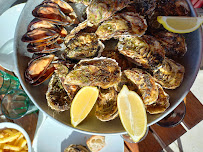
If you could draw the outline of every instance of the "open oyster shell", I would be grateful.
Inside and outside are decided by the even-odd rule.
[[[150,105],[156,102],[158,98],[158,89],[153,78],[150,74],[145,71],[141,69],[135,68],[134,68],[130,70],[125,70],[124,73],[129,80],[133,82],[133,83],[138,89],[138,94],[140,94],[142,98],[145,105]]]
[[[118,51],[122,54],[127,57],[134,63],[139,66],[142,66],[143,68],[150,69],[156,68],[160,66],[161,66],[163,59],[164,61],[165,53],[162,46],[161,45],[154,37],[148,35],[144,35],[141,37],[132,36],[126,37],[121,37],[117,45]]]
[[[67,43],[65,43],[66,47],[65,52],[65,56],[69,58],[76,59],[81,59],[93,57],[97,55],[98,55],[98,53],[102,51],[104,47],[102,43],[98,40],[98,36],[94,33],[80,33],[82,34],[78,34]]]
[[[147,29],[147,25],[145,19],[141,16],[139,16],[139,14],[131,12],[123,12],[125,13],[120,13],[115,15],[111,18],[103,22],[98,28],[96,32],[100,39],[105,40],[109,39],[113,37],[115,38],[119,38],[121,36],[126,36],[130,35],[137,36],[142,36],[145,32]]]
[[[102,121],[109,121],[115,119],[118,115],[117,101],[117,97],[118,93],[116,91],[114,87],[110,87],[112,88],[104,89],[100,88],[99,96],[96,103],[96,109],[95,114],[98,119]]]
[[[156,102],[150,105],[147,105],[146,108],[147,112],[151,113],[149,114],[154,114],[163,113],[169,106],[170,105],[169,100],[169,96],[163,89],[160,85],[156,83],[156,84],[158,88],[159,93],[158,98]]]
[[[156,82],[160,84],[161,84],[162,87],[168,89],[174,89],[180,86],[181,83],[184,77],[185,70],[184,66],[180,65],[180,64],[175,62],[175,61],[166,57],[164,61],[163,62],[162,67],[158,69],[151,71],[153,72],[153,76]]]
[[[59,79],[56,74],[53,74],[51,79],[48,85],[48,89],[46,93],[46,97],[48,106],[57,111],[64,111],[69,109],[71,104],[71,101],[63,86],[62,85],[61,81]]]
[[[72,85],[78,85],[82,87],[85,86],[98,86],[104,89],[106,89],[115,85],[116,84],[118,84],[121,78],[121,70],[116,61],[112,59],[108,58],[104,58],[100,57],[102,58],[97,58],[86,60],[82,60],[78,63],[76,65],[72,71],[67,75],[65,80],[65,84]]]

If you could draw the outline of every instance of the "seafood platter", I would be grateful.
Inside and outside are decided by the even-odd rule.
[[[164,29],[162,25],[157,22],[157,16],[197,16],[190,2],[185,0],[119,0],[71,0],[67,1],[59,0],[29,0],[22,12],[16,29],[15,38],[15,60],[22,86],[31,99],[39,109],[57,121],[71,128],[70,113],[69,109],[72,101],[77,92],[84,86],[96,86],[99,90],[99,96],[93,109],[86,119],[74,129],[87,133],[110,134],[115,134],[126,133],[118,116],[117,101],[117,97],[123,85],[126,85],[129,89],[138,93],[143,100],[147,113],[148,126],[152,125],[163,118],[178,106],[190,89],[196,77],[200,64],[202,52],[202,45],[201,28],[189,34],[179,34],[170,32]]]

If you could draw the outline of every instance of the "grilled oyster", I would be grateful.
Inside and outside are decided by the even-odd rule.
[[[64,89],[62,84],[60,80],[59,79],[56,74],[53,74],[51,79],[48,85],[48,89],[46,93],[46,97],[48,106],[57,111],[64,111],[69,109],[71,104],[71,101],[68,95]]]
[[[154,103],[155,103],[158,98],[158,89],[153,78],[150,74],[143,70],[136,68],[134,68],[130,70],[125,70],[124,73],[128,79],[134,83],[138,89],[138,94],[140,94],[142,98],[145,105],[150,105]]]
[[[90,4],[87,8],[86,14],[87,13],[88,26],[98,25],[100,23],[106,20],[116,13],[118,11],[122,9],[128,5],[130,2],[131,4],[131,0],[110,0],[106,1],[102,0],[92,0]]]
[[[72,144],[69,146],[65,149],[64,148],[64,152],[90,152],[85,146],[81,145],[76,145]]]
[[[103,22],[98,28],[96,32],[100,39],[105,40],[109,39],[113,37],[117,37],[116,38],[122,35],[122,36],[127,35],[133,35],[142,36],[145,32],[147,29],[147,25],[145,19],[141,16],[139,16],[139,14],[131,12],[123,12],[125,13],[120,13],[115,15],[111,18]]]
[[[56,68],[55,72],[60,80],[62,84],[63,87],[67,93],[70,99],[73,100],[74,97],[78,91],[79,91],[80,87],[76,85],[68,85],[64,84],[65,79],[67,74],[68,74],[69,70],[68,67],[65,66],[65,65],[58,63],[59,64],[54,64],[55,70]]]
[[[153,35],[161,44],[165,50],[165,55],[168,57],[175,58],[179,57],[184,56],[185,52],[186,54],[187,49],[184,36],[183,36],[179,34],[174,33],[166,31],[162,31],[154,33],[153,34]]]
[[[157,67],[161,66],[163,59],[164,61],[165,53],[162,46],[161,45],[154,37],[146,35],[141,36],[143,37],[136,37],[132,36],[126,37],[122,37],[120,38],[118,43],[117,46],[119,52],[130,59],[131,59],[131,61],[137,65],[147,69],[157,68]]]
[[[77,3],[81,3],[88,6],[90,4],[91,0],[69,0],[70,2]]]
[[[189,16],[190,14],[190,9],[188,4],[186,0],[155,0],[156,5],[155,6],[153,9],[149,9],[149,11],[147,13],[147,22],[151,30],[152,29],[158,29],[162,28],[161,24],[159,24],[157,20],[157,16]]]
[[[169,96],[163,89],[160,85],[156,83],[156,84],[158,88],[159,93],[158,98],[156,102],[150,105],[147,105],[146,108],[147,112],[151,113],[149,114],[154,114],[163,113],[169,106],[170,105],[169,100]]]
[[[99,96],[96,103],[96,109],[95,114],[98,119],[102,121],[109,121],[114,119],[118,116],[117,101],[117,93],[114,87],[113,87],[106,89],[102,89],[100,88]]]
[[[80,33],[82,34],[78,34],[67,43],[65,43],[66,45],[65,54],[68,58],[79,59],[89,58],[95,56],[102,50],[103,50],[103,43],[98,40],[98,36],[94,33]]]
[[[162,87],[168,89],[174,89],[180,86],[181,83],[183,79],[185,70],[183,66],[178,63],[177,63],[173,60],[166,57],[164,61],[163,62],[162,67],[158,69],[151,71],[153,72],[153,76],[156,82],[160,84],[161,84]]]
[[[65,84],[72,85],[78,85],[82,87],[85,86],[98,86],[104,89],[106,89],[113,86],[119,82],[121,78],[121,70],[116,61],[112,59],[106,58],[95,58],[93,59],[85,60],[81,60],[74,68],[66,77],[65,82]]]
[[[109,49],[104,49],[101,54],[101,56],[103,56],[109,58],[115,59],[118,64],[121,68],[121,70],[124,70],[135,67],[136,65],[131,62],[128,60],[121,54],[115,49],[116,50],[111,50],[111,48]]]

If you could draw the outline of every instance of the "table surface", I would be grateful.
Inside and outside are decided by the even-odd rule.
[[[163,148],[165,148],[173,142],[179,138],[189,130],[191,129],[201,121],[202,121],[203,117],[203,106],[199,101],[193,94],[192,92],[189,92],[185,98],[184,101],[186,105],[186,114],[184,119],[182,123],[175,127],[171,128],[164,128],[159,126],[155,124],[149,127],[149,131],[147,137],[141,142],[137,144],[132,143],[124,142],[124,152],[149,152],[147,151],[154,152],[161,152]],[[0,122],[4,121],[8,121],[13,122],[21,126],[26,130],[30,137],[32,142],[34,139],[35,131],[37,126],[38,118],[38,113],[33,113],[29,115],[28,115],[16,120],[3,119],[3,121],[0,117]],[[4,70],[10,74],[14,74],[11,72],[7,71],[3,68],[0,65],[0,70]],[[0,102],[3,96],[4,95],[0,95]],[[1,112],[0,111],[0,116],[2,116]],[[187,130],[185,128],[186,126]]]

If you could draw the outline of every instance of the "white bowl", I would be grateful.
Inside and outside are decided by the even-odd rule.
[[[25,130],[20,126],[14,123],[7,122],[4,122],[0,123],[0,130],[4,129],[9,128],[15,129],[21,132],[24,136],[27,141],[28,151],[29,152],[31,152],[32,147],[31,146],[31,141],[29,136]]]

